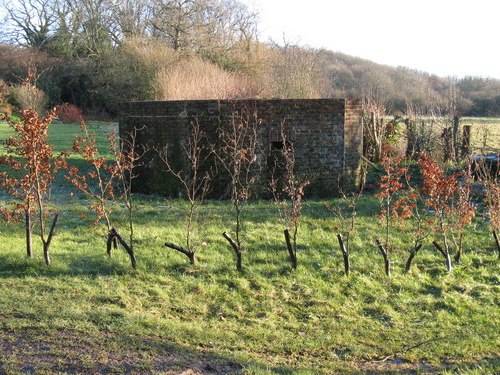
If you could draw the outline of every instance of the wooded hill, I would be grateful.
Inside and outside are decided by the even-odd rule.
[[[451,100],[463,116],[500,116],[500,80],[479,77],[445,78],[403,67],[391,67],[336,52],[313,49],[288,43],[263,43],[258,40],[258,16],[237,0],[133,0],[122,2],[107,0],[22,0],[14,2],[0,0],[7,13],[1,22],[0,69],[0,96],[14,105],[21,105],[17,87],[25,76],[29,65],[39,73],[38,85],[47,96],[46,104],[72,103],[82,108],[88,113],[118,114],[120,102],[131,100],[158,99],[187,99],[260,97],[265,98],[376,97],[386,103],[386,107],[394,113],[405,112],[409,103],[422,113]]]

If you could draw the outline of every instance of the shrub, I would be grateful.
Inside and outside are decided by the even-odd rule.
[[[10,105],[7,101],[7,98],[9,94],[10,90],[9,86],[1,79],[0,80],[0,113],[10,114],[12,113],[12,109]]]
[[[225,71],[216,65],[195,57],[182,60],[159,70],[156,80],[156,86],[158,99],[169,100],[204,99],[228,99],[252,97],[256,96],[257,92],[252,83],[250,78],[244,75]]]
[[[12,87],[11,92],[11,98],[15,106],[19,107],[20,110],[26,110],[31,109],[39,114],[43,113],[46,108],[48,103],[48,99],[45,93],[41,90],[34,86],[28,85],[22,84],[24,85],[17,85]]]
[[[61,105],[60,105],[57,110],[58,116],[63,123],[80,123],[82,119],[83,112],[82,109],[75,105],[73,104],[65,103]]]

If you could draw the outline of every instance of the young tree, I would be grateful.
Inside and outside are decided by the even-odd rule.
[[[238,271],[242,269],[242,255],[244,251],[241,240],[241,236],[243,229],[243,223],[242,212],[251,196],[258,174],[258,169],[257,156],[258,152],[257,133],[257,127],[258,119],[256,114],[247,109],[243,109],[240,114],[237,112],[233,113],[227,126],[219,129],[219,150],[216,154],[221,166],[226,172],[229,177],[229,183],[231,200],[234,210],[235,218],[234,239],[226,232],[223,233],[224,238],[229,242],[235,253],[237,261],[236,263]]]
[[[191,130],[190,135],[187,141],[183,146],[183,150],[188,163],[186,170],[175,170],[168,157],[168,146],[161,150],[157,150],[168,171],[180,182],[184,195],[188,201],[189,207],[187,217],[185,224],[185,246],[181,246],[168,242],[164,245],[180,252],[187,256],[191,264],[195,264],[197,247],[195,243],[196,238],[195,233],[195,229],[199,212],[199,207],[203,202],[209,192],[212,176],[209,170],[203,171],[202,169],[210,154],[208,142],[204,133],[201,129],[200,125],[196,119],[191,124]]]
[[[490,226],[496,245],[498,253],[498,257],[500,260],[500,186],[498,182],[488,181],[485,185],[486,189],[485,193],[485,197],[488,209]]]
[[[403,186],[403,180],[409,169],[401,166],[401,158],[387,156],[381,159],[381,163],[384,169],[385,174],[381,178],[379,184],[380,192],[376,195],[380,199],[381,207],[379,216],[385,228],[385,238],[383,243],[378,239],[375,240],[376,244],[384,258],[385,266],[385,272],[387,276],[391,276],[390,258],[390,252],[392,247],[390,235],[392,225],[398,214],[396,203],[400,192]],[[403,218],[407,218],[411,214],[405,209],[401,214]]]
[[[406,186],[399,197],[394,203],[392,210],[394,214],[393,216],[401,223],[408,219],[413,219],[409,230],[407,236],[413,239],[413,246],[410,251],[405,267],[405,272],[409,272],[413,260],[423,245],[423,241],[428,237],[429,233],[425,230],[427,223],[421,213],[421,204],[422,198],[420,192],[410,184],[411,176],[407,173],[405,173],[404,178]]]
[[[435,240],[433,244],[445,258],[447,270],[452,272],[452,264],[451,262],[449,238],[452,225],[452,212],[453,202],[457,189],[457,183],[458,173],[446,176],[442,168],[430,157],[425,154],[421,154],[418,163],[421,169],[423,178],[423,186],[422,191],[425,195],[425,204],[427,208],[433,212],[432,224],[436,232],[441,236],[444,246],[440,246]]]
[[[280,125],[280,143],[279,156],[275,158],[274,170],[270,182],[272,194],[277,208],[280,219],[284,227],[284,232],[285,240],[293,270],[298,267],[297,257],[297,239],[300,220],[302,209],[302,202],[304,195],[304,190],[309,184],[309,180],[305,178],[298,178],[295,171],[295,149],[292,141],[288,139],[284,120]],[[281,177],[276,176],[279,170]]]
[[[103,220],[105,221],[107,228],[108,246],[107,250],[108,256],[111,256],[111,231],[113,227],[111,221],[110,216],[112,211],[111,207],[116,198],[114,184],[117,178],[117,170],[116,165],[99,154],[95,138],[95,134],[89,131],[86,123],[82,121],[80,125],[82,135],[76,138],[73,144],[73,151],[79,154],[88,164],[90,168],[85,171],[74,166],[70,167],[66,178],[92,202],[87,208],[96,214],[94,222],[96,224]],[[114,239],[114,244],[116,249],[116,239]]]
[[[139,129],[135,127],[119,139],[119,144],[116,144],[116,139],[111,139],[112,145],[112,149],[114,149],[114,160],[116,167],[116,174],[120,187],[120,194],[118,198],[123,202],[127,210],[127,217],[129,236],[129,242],[127,243],[114,227],[111,230],[111,235],[107,243],[116,238],[128,253],[130,257],[132,267],[135,269],[137,265],[134,249],[134,231],[133,218],[134,208],[133,204],[132,183],[137,176],[134,172],[136,168],[141,166],[141,159],[148,150],[146,146],[137,143],[138,134],[143,128]]]
[[[483,184],[484,190],[484,200],[489,218],[489,224],[498,252],[498,257],[500,260],[500,185],[498,180],[500,176],[500,170],[499,172],[498,162],[500,159],[500,155],[494,155],[490,160],[486,159],[478,160],[474,160],[474,173],[478,178],[479,181]]]
[[[362,110],[364,136],[364,153],[371,161],[378,162],[380,161],[383,155],[383,147],[386,130],[387,100],[384,94],[379,90],[370,87],[369,89],[365,89]]]
[[[457,180],[457,186],[456,195],[451,208],[451,238],[456,250],[454,257],[454,261],[458,263],[460,262],[462,256],[464,245],[464,240],[470,226],[475,215],[475,209],[471,201],[471,194],[473,179],[471,168],[471,164],[468,162],[459,172],[460,181]]]
[[[362,169],[361,185],[358,191],[347,194],[344,192],[340,178],[338,184],[340,193],[345,204],[341,204],[333,206],[326,203],[325,206],[334,216],[334,227],[339,245],[344,261],[344,272],[346,276],[349,276],[351,270],[350,259],[351,242],[352,236],[355,232],[356,225],[357,211],[360,198],[363,196],[364,186],[367,171],[365,163],[363,164]]]
[[[92,202],[87,208],[96,214],[95,223],[105,220],[107,228],[107,255],[111,256],[112,244],[116,249],[118,240],[130,257],[132,267],[136,269],[137,263],[134,248],[133,205],[131,188],[133,179],[135,178],[134,169],[140,165],[140,160],[146,151],[141,145],[137,145],[137,133],[140,129],[135,128],[123,138],[118,140],[114,134],[109,135],[110,150],[113,155],[113,160],[108,160],[99,154],[94,134],[88,131],[87,125],[83,121],[81,124],[82,136],[77,137],[73,144],[73,150],[81,155],[90,166],[90,170],[86,171],[80,170],[76,167],[71,167],[67,179]],[[111,220],[112,206],[116,200],[122,200],[127,210],[127,219],[129,227],[129,244],[124,240],[112,224]]]
[[[0,157],[0,163],[6,166],[8,170],[0,172],[0,185],[8,194],[17,199],[10,212],[3,210],[4,217],[13,221],[23,212],[25,217],[27,255],[32,257],[32,229],[31,218],[36,215],[38,220],[39,235],[43,245],[44,261],[49,266],[51,262],[49,250],[58,218],[58,214],[54,214],[50,228],[47,224],[46,220],[48,213],[47,205],[51,184],[54,180],[58,170],[66,167],[63,153],[55,157],[52,147],[47,140],[49,126],[57,115],[57,110],[54,108],[42,118],[36,111],[29,109],[21,111],[21,121],[14,121],[9,117],[5,118],[16,134],[6,140],[5,145],[6,155]],[[29,86],[31,82],[27,80],[24,85]],[[31,89],[36,89],[33,85]]]

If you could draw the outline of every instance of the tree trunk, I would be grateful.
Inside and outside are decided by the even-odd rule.
[[[375,241],[377,245],[377,246],[381,253],[384,259],[385,268],[385,272],[388,277],[392,276],[391,275],[391,271],[389,255],[387,249],[385,249],[383,245],[378,238]]]
[[[32,251],[32,232],[31,217],[28,210],[25,213],[25,222],[26,240],[26,244],[27,256],[31,258],[33,256]]]
[[[292,269],[297,269],[298,264],[297,263],[296,249],[292,246],[291,241],[290,235],[288,229],[285,229],[284,232],[285,239],[287,248],[292,265]]]
[[[108,231],[107,241],[106,239],[107,253],[108,257],[111,257],[112,247],[113,240],[116,240],[110,229],[109,233]]]
[[[132,247],[128,245],[126,241],[122,238],[116,230],[117,229],[112,228],[111,231],[112,235],[116,238],[127,252],[129,255],[131,262],[131,264],[132,268],[136,269],[137,267],[137,263],[134,251]]]
[[[240,247],[231,237],[227,232],[223,232],[223,237],[229,242],[235,253],[236,257],[236,266],[238,271],[242,271],[242,252]]]
[[[460,147],[459,136],[460,122],[460,118],[458,115],[454,115],[452,120],[453,126],[453,143],[454,159],[457,163],[458,162],[460,158]]]
[[[348,249],[345,246],[344,239],[343,241],[343,236],[339,233],[337,236],[339,244],[343,257],[344,261],[344,265],[345,275],[349,277],[350,271],[350,262]]]
[[[435,241],[432,241],[433,245],[438,249],[445,259],[445,264],[448,272],[450,272],[452,271],[452,267],[451,258],[449,252],[444,249]]]
[[[50,266],[51,262],[49,251],[50,244],[46,242],[43,242],[43,246],[44,260],[46,265],[49,266]]]
[[[114,235],[110,229],[108,232],[107,241],[106,239],[107,253],[108,257],[111,257],[112,253],[112,248],[115,249],[119,248],[118,247],[118,243],[117,239]]]
[[[191,251],[183,247],[176,245],[172,243],[167,242],[163,245],[165,246],[172,249],[176,250],[187,256],[191,264],[195,264],[196,260],[195,253],[194,251]]]
[[[422,246],[422,244],[418,244],[417,246],[412,249],[409,256],[405,266],[405,270],[406,274],[410,270],[412,262],[417,253],[420,249]]]
[[[44,238],[42,238],[44,257],[45,262],[47,266],[49,266],[51,262],[49,251],[49,250],[53,236],[55,232],[55,228],[58,220],[58,215],[60,214],[56,214],[53,218],[49,232],[47,238],[47,240],[44,240]]]
[[[493,235],[496,242],[497,249],[498,253],[498,257],[500,260],[500,240],[498,235],[496,231],[497,230],[493,230]]]

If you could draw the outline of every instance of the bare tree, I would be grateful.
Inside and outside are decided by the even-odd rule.
[[[185,246],[181,246],[168,242],[164,245],[180,252],[187,256],[191,264],[195,264],[196,258],[197,244],[195,243],[196,237],[195,232],[200,204],[202,204],[209,191],[212,176],[209,170],[204,171],[202,170],[211,153],[209,149],[208,141],[196,118],[191,124],[191,131],[188,140],[182,147],[186,158],[188,162],[186,170],[176,170],[173,166],[168,157],[168,146],[161,150],[157,150],[168,171],[179,181],[184,194],[189,204],[188,213],[185,225]]]
[[[18,1],[6,0],[1,0],[0,4],[6,11],[6,15],[1,24],[3,29],[1,33],[3,38],[16,44],[42,49],[49,44],[54,34],[56,27],[60,20],[59,15],[61,11],[61,0],[22,0]]]
[[[371,160],[375,162],[379,162],[383,154],[383,146],[386,130],[386,121],[385,119],[388,113],[387,108],[387,101],[384,94],[380,92],[380,90],[370,88],[365,90],[363,97],[363,106],[362,112],[364,135],[364,154]]]
[[[229,177],[229,184],[231,201],[234,209],[235,218],[234,239],[226,232],[223,233],[224,238],[229,242],[235,253],[237,261],[237,269],[242,270],[242,255],[244,251],[242,244],[242,239],[243,223],[242,212],[251,196],[257,178],[259,166],[257,162],[258,152],[257,127],[258,121],[257,114],[248,109],[244,109],[239,112],[235,111],[231,116],[228,124],[219,130],[219,150],[216,154],[221,166],[226,172]]]
[[[9,116],[5,118],[10,126],[14,131],[14,135],[7,139],[5,145],[6,155],[0,156],[0,164],[7,166],[7,171],[0,171],[0,187],[13,197],[17,199],[11,212],[1,209],[0,214],[10,220],[16,220],[21,210],[25,218],[27,256],[32,257],[32,239],[31,232],[32,228],[31,217],[36,215],[38,219],[39,236],[43,245],[43,252],[46,265],[50,265],[51,261],[49,251],[58,217],[57,212],[53,217],[50,227],[47,226],[46,218],[49,212],[47,205],[50,195],[50,187],[55,178],[58,171],[62,168],[66,168],[66,163],[64,159],[65,154],[54,155],[52,146],[49,145],[47,138],[49,126],[57,115],[55,107],[42,118],[34,109],[26,109],[21,112],[21,121],[13,121]],[[36,90],[32,78],[35,74],[31,71],[23,84],[31,90]]]
[[[82,135],[77,137],[73,143],[73,151],[79,154],[87,163],[91,168],[87,171],[80,169],[76,166],[71,166],[66,177],[78,190],[84,194],[91,203],[87,208],[95,213],[94,225],[104,219],[107,229],[107,254],[111,257],[111,242],[113,242],[114,248],[117,248],[116,238],[110,240],[113,226],[111,220],[112,206],[115,201],[116,196],[115,191],[115,181],[118,177],[118,171],[116,164],[99,154],[95,137],[95,134],[89,131],[86,124],[83,120],[80,125]],[[110,142],[111,152],[115,151],[114,142]]]
[[[114,227],[111,230],[108,239],[108,247],[115,237],[128,253],[130,257],[132,267],[136,269],[137,263],[134,248],[134,231],[133,218],[134,208],[133,204],[132,183],[137,176],[134,170],[141,165],[141,159],[148,150],[144,145],[138,143],[138,133],[141,129],[135,127],[119,139],[119,144],[114,147],[114,153],[117,175],[119,181],[121,192],[120,198],[123,202],[127,211],[127,216],[129,236],[129,242],[127,243]]]
[[[273,196],[278,212],[279,216],[284,228],[285,240],[293,270],[298,267],[297,255],[297,242],[300,219],[302,212],[302,203],[305,191],[304,190],[310,182],[307,178],[297,176],[295,168],[295,151],[293,141],[289,140],[285,126],[285,121],[280,122],[280,140],[279,157],[275,157],[275,162],[270,183]]]
[[[272,97],[285,98],[318,98],[322,96],[322,82],[326,81],[322,75],[320,64],[322,50],[307,49],[299,46],[285,39],[282,44],[274,42],[270,51],[270,55],[268,71],[268,95]]]
[[[435,133],[433,117],[428,117],[429,112],[423,108],[413,104],[409,100],[406,103],[406,111],[404,121],[406,128],[407,145],[406,154],[406,158],[414,158],[420,153],[424,152],[432,155],[439,146],[439,139]]]
[[[361,184],[358,191],[347,194],[345,192],[342,188],[342,183],[340,177],[338,183],[340,195],[342,196],[344,204],[330,205],[332,204],[325,203],[325,207],[331,212],[333,213],[335,219],[334,223],[334,227],[339,245],[344,261],[344,272],[346,276],[349,276],[351,268],[350,263],[351,240],[356,228],[357,213],[359,202],[363,194],[367,170],[366,165],[362,165],[362,171]]]
[[[153,3],[151,23],[153,30],[153,35],[164,40],[175,50],[183,50],[199,52],[232,48],[237,43],[256,37],[256,13],[252,12],[242,3],[236,0],[158,0]]]

